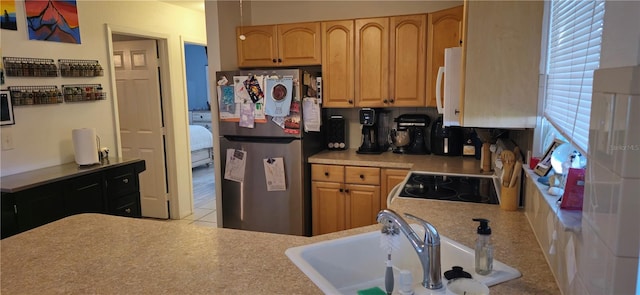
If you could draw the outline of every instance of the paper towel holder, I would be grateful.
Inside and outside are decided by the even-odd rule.
[[[72,129],[72,138],[74,149],[75,158],[75,162],[81,167],[89,167],[100,163],[99,154],[99,150],[98,148],[100,139],[99,139],[94,128],[81,128],[77,129]]]

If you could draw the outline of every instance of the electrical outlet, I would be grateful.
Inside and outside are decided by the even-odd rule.
[[[1,149],[4,150],[10,150],[14,149],[14,144],[13,137],[10,131],[4,130],[1,133]]]

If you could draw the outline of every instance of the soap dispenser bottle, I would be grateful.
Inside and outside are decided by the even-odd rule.
[[[488,225],[489,220],[481,218],[475,218],[472,220],[480,223],[477,229],[477,234],[478,234],[475,247],[475,272],[481,275],[486,275],[490,274],[493,268],[493,247],[491,243],[491,229]]]

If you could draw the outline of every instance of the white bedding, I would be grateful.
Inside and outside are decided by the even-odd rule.
[[[191,151],[194,151],[207,148],[211,148],[213,143],[212,138],[212,134],[209,130],[202,126],[198,125],[190,125],[190,135]]]

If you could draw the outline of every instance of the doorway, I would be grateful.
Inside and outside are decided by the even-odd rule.
[[[168,197],[169,185],[166,158],[166,145],[162,96],[163,92],[160,83],[162,79],[159,65],[158,40],[135,36],[112,34],[113,58],[113,67],[115,71],[115,90],[117,94],[118,115],[121,155],[126,158],[139,158],[145,160],[146,170],[140,174],[140,197],[143,217],[148,217],[166,219],[170,218]]]
[[[215,171],[213,163],[213,140],[211,114],[211,102],[209,90],[207,47],[203,44],[183,43],[187,89],[188,112],[190,136],[190,144],[192,168],[193,202],[193,214],[184,218],[193,221],[194,224],[205,226],[217,227],[217,217],[215,187]]]

